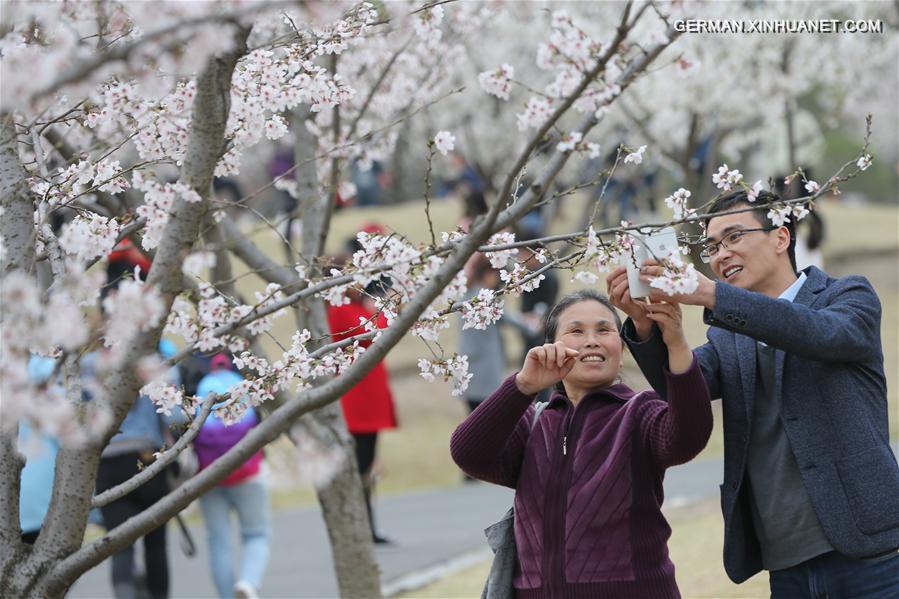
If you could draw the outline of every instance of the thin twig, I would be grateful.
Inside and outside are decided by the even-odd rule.
[[[435,145],[433,141],[429,141],[428,144],[429,153],[427,162],[426,179],[425,178],[426,187],[424,199],[425,199],[425,212],[429,228],[431,239],[431,247],[436,248],[437,246],[436,237],[430,211],[430,205],[431,179],[433,158],[435,155]]]

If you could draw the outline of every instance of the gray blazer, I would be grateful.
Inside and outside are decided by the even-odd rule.
[[[899,548],[899,467],[889,445],[887,394],[880,334],[881,308],[878,297],[865,277],[853,276],[835,279],[813,266],[805,270],[807,277],[793,304],[717,282],[715,311],[705,310],[708,342],[694,351],[700,363],[712,399],[722,398],[724,426],[724,483],[721,487],[721,505],[725,523],[724,564],[729,577],[738,584],[762,569],[760,550],[752,520],[748,485],[744,484],[754,400],[756,368],[756,339],[782,351],[776,353],[776,386],[782,397],[781,418],[815,512],[832,547],[853,559],[877,555]],[[660,395],[666,395],[663,368],[667,363],[667,350],[656,327],[649,339],[638,343],[633,321],[627,320],[621,332],[645,376]]]

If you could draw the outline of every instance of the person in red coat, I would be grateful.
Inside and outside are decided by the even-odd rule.
[[[378,432],[385,429],[396,428],[397,424],[393,399],[386,368],[382,360],[358,383],[340,399],[348,429],[355,441],[356,457],[362,480],[374,543],[385,543],[390,542],[376,533],[371,506],[371,494],[373,485],[372,468],[375,458]],[[366,332],[359,319],[370,319],[376,313],[373,304],[359,290],[351,290],[348,294],[351,303],[340,306],[328,306],[328,320],[334,342]],[[378,314],[376,320],[378,328],[386,328],[387,324],[383,314]],[[360,342],[365,347],[371,344],[371,339]]]

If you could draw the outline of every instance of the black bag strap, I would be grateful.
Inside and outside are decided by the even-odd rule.
[[[174,517],[181,533],[180,538],[180,543],[183,553],[188,557],[194,557],[196,553],[196,546],[191,534],[184,521],[180,513]]]

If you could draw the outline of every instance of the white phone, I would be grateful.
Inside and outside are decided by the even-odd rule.
[[[622,255],[621,260],[626,264],[627,270],[630,294],[632,298],[645,298],[651,293],[651,287],[639,279],[639,268],[649,259],[660,259],[665,257],[674,249],[678,247],[677,235],[673,228],[669,227],[650,233],[634,232],[630,233],[636,240],[632,249],[632,255]]]

